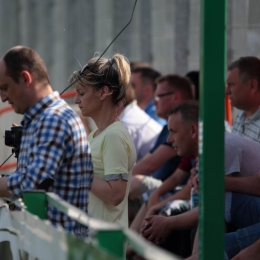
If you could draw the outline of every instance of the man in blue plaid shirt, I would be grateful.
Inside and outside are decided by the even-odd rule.
[[[0,178],[0,196],[5,197],[22,197],[24,191],[29,190],[45,189],[56,194],[66,201],[87,213],[87,209],[89,198],[89,193],[93,178],[93,171],[90,150],[87,140],[84,128],[80,119],[64,100],[62,100],[57,92],[53,92],[45,65],[40,56],[33,50],[27,47],[21,46],[16,46],[8,51],[0,61],[0,94],[3,102],[8,101],[12,106],[15,112],[24,115],[22,122],[23,130],[18,161],[18,165],[16,171],[7,178]],[[77,223],[57,210],[54,206],[48,205],[47,217],[54,226],[61,224],[63,228],[79,237],[85,237],[87,234],[87,228]]]

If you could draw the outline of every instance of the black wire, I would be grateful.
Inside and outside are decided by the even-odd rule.
[[[108,49],[114,42],[124,30],[128,27],[132,20],[136,5],[137,1],[138,0],[135,0],[134,6],[132,12],[131,17],[129,21],[117,35],[107,47],[99,57],[95,63],[88,69],[86,69],[86,71],[90,71],[91,73],[91,70],[96,64],[105,53]],[[68,88],[69,88],[77,82],[80,78],[80,76],[82,76],[85,70],[84,70],[77,79],[73,82],[60,93],[61,96]]]
[[[103,52],[95,63],[88,69],[85,70],[92,72],[91,71],[91,70],[96,64],[105,53],[108,49],[119,36],[129,25],[131,23],[135,9],[137,1],[138,0],[135,0],[134,6],[132,12],[131,17],[129,21],[117,35],[107,47]],[[79,80],[81,75],[83,75],[84,71],[84,70],[77,79],[73,82],[59,94],[61,95],[69,88],[73,85]],[[19,148],[19,146],[16,148],[15,148],[11,155],[0,165],[0,169],[11,157]]]
[[[14,153],[15,155],[15,153],[19,148],[21,146],[19,146],[15,148],[12,153],[0,166],[0,168],[11,158]]]

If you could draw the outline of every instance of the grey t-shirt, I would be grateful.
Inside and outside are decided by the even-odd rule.
[[[260,159],[259,161],[260,153],[260,144],[249,139],[235,134],[227,133],[226,131],[225,136],[225,175],[233,173],[238,173],[234,176],[239,177],[251,176],[260,173]],[[226,209],[225,214],[227,222],[230,222],[230,213],[232,196],[232,192],[226,192]]]

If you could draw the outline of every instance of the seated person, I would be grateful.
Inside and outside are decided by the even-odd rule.
[[[260,255],[260,223],[241,229],[237,230],[236,232],[228,233],[225,236],[225,259],[240,260],[248,259],[253,260],[258,260]]]
[[[239,260],[246,259],[250,259],[255,260],[259,259],[260,231],[260,220],[258,220],[259,223],[240,229],[239,229],[234,232],[230,232],[225,234],[225,259]],[[260,197],[259,185],[260,179],[260,174],[256,174],[258,175],[243,177],[244,178],[236,177],[230,178],[226,177],[225,185],[227,190],[231,190],[239,192],[243,192],[254,195]],[[192,260],[198,260],[198,232],[197,232],[195,241],[194,243],[192,256],[187,259]],[[193,184],[198,192],[198,176],[193,177]],[[258,218],[260,217],[256,214],[255,214]],[[259,206],[259,201],[257,203]],[[257,222],[257,220],[254,221]]]
[[[130,188],[129,199],[132,200],[140,199],[141,195],[146,191],[153,190],[161,185],[164,180],[178,167],[181,158],[177,156],[175,150],[166,140],[169,133],[166,125],[158,138],[152,150],[141,160],[136,164],[133,170],[133,176]],[[155,91],[155,103],[157,116],[167,119],[169,111],[174,107],[184,101],[184,100],[193,99],[190,82],[186,78],[176,75],[168,75],[162,77],[157,80],[157,87]]]
[[[134,94],[134,91],[132,87],[128,86],[126,92],[126,102],[124,106],[120,107],[118,111],[120,120],[123,122],[126,128],[129,132],[133,140],[136,149],[137,155],[137,161],[143,158],[153,147],[163,127],[152,118],[148,115],[137,105]]]
[[[256,177],[258,172],[260,172],[260,163],[257,156],[260,152],[260,145],[257,143],[234,134],[225,133],[225,157],[226,155],[225,174],[227,175],[225,184],[227,193],[226,198],[226,202],[225,218],[227,223],[233,226],[234,229],[243,228],[258,223],[260,217],[257,213],[260,209],[256,210],[255,205],[260,207],[259,188],[259,178]],[[168,122],[170,134],[168,138],[179,155],[185,156],[192,155],[198,156],[198,103],[194,101],[185,101],[171,111]],[[173,230],[191,228],[197,225],[198,221],[198,207],[179,215],[169,217],[157,216],[151,216],[146,218],[146,225],[150,226],[148,229],[142,228],[141,232],[144,237],[158,244],[162,243]],[[241,184],[253,179],[255,182],[250,190],[247,185]],[[247,194],[257,195],[251,196]],[[233,186],[234,183],[238,184]]]
[[[141,109],[156,121],[163,126],[167,123],[166,120],[157,115],[156,110],[154,104],[154,94],[156,87],[156,81],[161,75],[160,73],[149,66],[143,66],[139,64],[139,65],[135,66],[131,66],[131,85],[135,93],[137,104]]]
[[[191,183],[186,183],[184,187],[180,186],[176,186],[180,183],[183,183],[190,175],[189,171],[190,171],[195,162],[195,156],[189,156],[187,157],[182,157],[181,162],[178,167],[172,175],[165,180],[160,187],[151,192],[147,192],[142,195],[143,199],[143,204],[135,218],[130,227],[133,231],[139,232],[142,223],[145,217],[159,213],[167,215],[172,215],[179,214],[190,209],[190,205]]]

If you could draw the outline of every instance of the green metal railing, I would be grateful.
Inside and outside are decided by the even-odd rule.
[[[224,92],[225,81],[226,61],[226,0],[201,0],[201,47],[200,102],[200,124],[199,143],[200,165],[200,189],[199,218],[199,255],[199,259],[212,260],[219,260],[224,259],[224,101],[225,97]]]
[[[199,230],[200,234],[199,251],[200,259],[207,260],[219,260],[224,259],[224,148],[224,93],[226,62],[226,0],[201,0],[201,51],[200,80],[200,132],[199,143],[200,165],[200,191]],[[131,232],[122,229],[115,225],[108,225],[103,223],[89,218],[79,210],[67,204],[52,194],[38,193],[24,193],[24,200],[29,212],[37,215],[42,219],[46,219],[46,203],[49,202],[56,206],[59,210],[77,220],[81,223],[89,225],[91,229],[95,230],[99,246],[106,249],[112,254],[118,257],[122,258],[124,250],[124,243],[127,241],[140,255],[144,256],[149,255],[150,259],[179,259],[154,246],[151,246]]]
[[[125,254],[126,242],[141,256],[148,260],[156,260],[160,259],[167,260],[175,260],[182,259],[154,245],[149,243],[135,233],[116,224],[105,222],[91,218],[79,209],[71,205],[57,196],[56,194],[50,193],[46,193],[43,191],[27,191],[23,193],[23,201],[26,207],[29,212],[36,215],[43,220],[46,219],[47,209],[46,205],[49,203],[54,206],[60,211],[78,222],[89,227],[90,231],[90,236],[92,239],[97,241],[97,249],[109,253],[115,259],[125,259]]]

